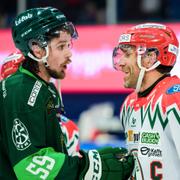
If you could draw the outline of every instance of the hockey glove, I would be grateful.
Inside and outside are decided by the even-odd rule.
[[[133,155],[127,155],[127,150],[123,148],[113,148],[109,147],[98,150],[91,150],[86,153],[87,152],[81,151],[81,152],[83,156],[83,168],[82,172],[80,176],[80,180],[89,180],[93,179],[100,180],[123,180],[128,179],[132,172],[134,165]]]

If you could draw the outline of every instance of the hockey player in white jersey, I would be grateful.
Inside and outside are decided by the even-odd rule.
[[[120,70],[125,74],[124,79],[124,87],[136,89],[135,91],[127,97],[121,108],[120,119],[125,131],[128,149],[134,154],[136,161],[132,179],[159,180],[180,180],[180,142],[179,138],[180,132],[180,79],[176,76],[171,76],[170,72],[176,62],[179,44],[175,34],[169,27],[161,24],[149,23],[145,23],[133,27],[129,29],[124,33],[120,35],[119,41],[113,52],[113,65],[116,70]]]

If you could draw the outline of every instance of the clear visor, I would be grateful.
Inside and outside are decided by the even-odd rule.
[[[112,57],[113,63],[113,67],[117,70],[119,71],[121,67],[120,66],[121,61],[122,57],[123,55],[123,57],[127,57],[133,53],[133,51],[136,51],[137,56],[138,55],[142,55],[140,56],[144,57],[149,55],[149,52],[155,51],[158,56],[158,50],[155,48],[148,48],[148,50],[145,46],[141,45],[140,45],[137,47],[133,45],[127,44],[122,44],[114,48]]]
[[[115,47],[113,51],[112,59],[113,63],[113,66],[115,70],[120,70],[120,60],[123,54],[122,50],[118,47]]]
[[[135,46],[130,45],[126,44],[121,44],[123,45],[120,45],[114,48],[112,56],[113,65],[114,69],[115,69],[119,71],[121,67],[120,68],[120,64],[122,57],[122,56],[126,56],[131,54],[133,50],[134,48],[135,50]]]
[[[77,39],[78,37],[78,33],[75,27],[72,22],[66,22],[63,26],[62,28],[70,32],[71,36],[73,39]]]

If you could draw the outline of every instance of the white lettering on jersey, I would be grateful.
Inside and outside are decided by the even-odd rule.
[[[40,89],[42,85],[42,83],[38,81],[36,81],[31,92],[28,102],[28,105],[33,106],[34,106],[34,105],[36,101],[36,99],[39,93]]]
[[[7,95],[7,91],[5,85],[5,80],[3,80],[2,82],[2,86],[3,96],[4,99]]]
[[[26,169],[28,171],[34,175],[38,175],[36,177],[44,180],[48,178],[50,172],[53,168],[55,164],[55,160],[48,156],[36,156],[34,157],[33,157],[32,161]]]

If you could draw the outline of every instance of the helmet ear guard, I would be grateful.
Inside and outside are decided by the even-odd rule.
[[[37,45],[41,48],[43,48],[47,46],[48,44],[46,39],[41,35],[39,36],[35,39],[30,39],[28,43],[29,48],[32,50],[32,46],[35,45]]]

